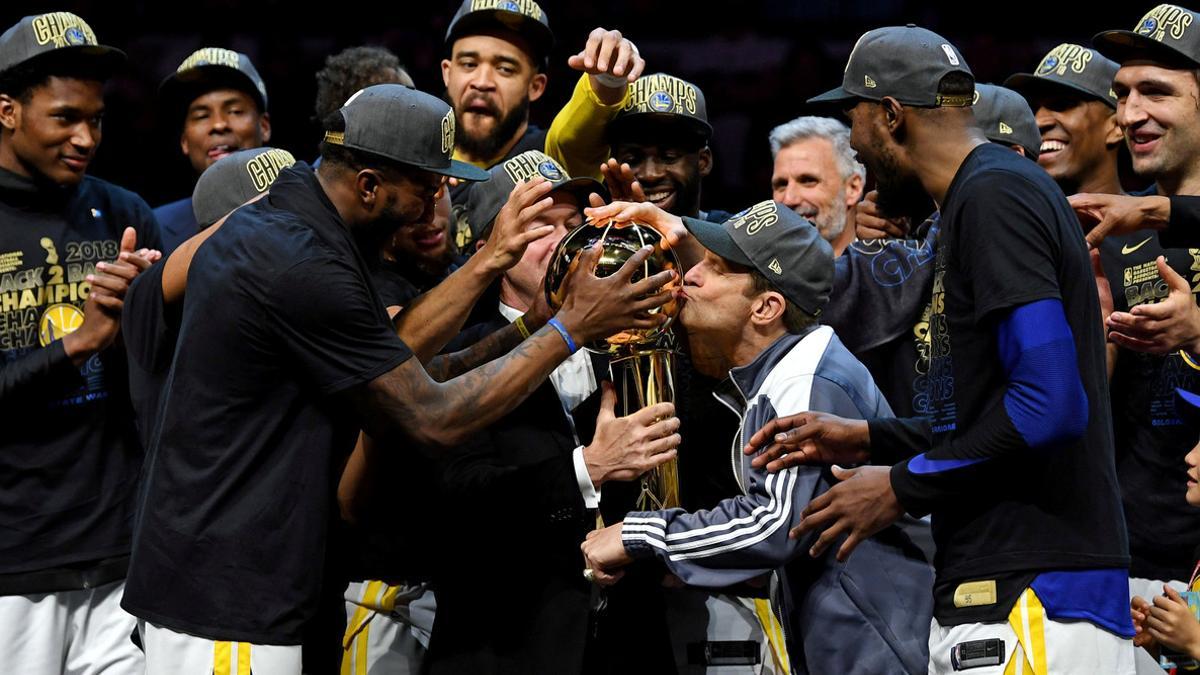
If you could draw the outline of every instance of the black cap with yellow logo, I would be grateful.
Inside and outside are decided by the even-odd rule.
[[[519,154],[490,169],[491,178],[487,182],[472,186],[466,208],[466,219],[471,231],[471,240],[486,238],[494,221],[517,184],[531,180],[540,176],[552,184],[551,192],[564,191],[574,195],[581,209],[589,205],[589,195],[597,193],[607,201],[609,193],[601,183],[590,177],[571,178],[558,162],[540,151],[531,150]]]
[[[1030,158],[1036,160],[1040,152],[1041,134],[1032,110],[1027,102],[1020,94],[1008,88],[987,84],[976,84],[976,98],[973,108],[974,115],[987,138],[991,141],[1003,144],[1020,146]]]
[[[554,39],[546,14],[535,0],[464,0],[449,24],[445,39],[446,48],[450,49],[455,41],[464,36],[480,34],[499,29],[514,32],[529,41],[535,61],[544,64],[553,45]]]
[[[1064,89],[1074,94],[1101,101],[1115,110],[1118,100],[1111,84],[1119,68],[1118,64],[1092,49],[1072,43],[1062,43],[1045,55],[1033,73],[1017,73],[1006,79],[1004,85],[1029,99],[1056,91],[1062,93]]]
[[[484,181],[489,178],[488,172],[466,163],[451,158],[455,132],[455,116],[449,105],[440,99],[407,86],[396,84],[380,84],[365,88],[352,95],[339,111],[345,123],[344,130],[325,132],[323,141],[373,154],[392,161],[447,176],[468,180]]]
[[[934,32],[909,24],[876,29],[863,34],[856,43],[848,59],[842,86],[808,100],[810,104],[848,104],[857,99],[878,101],[890,96],[905,105],[920,107],[962,107],[971,105],[973,95],[948,96],[939,93],[939,86],[945,76],[951,73],[961,73],[973,79],[973,75],[961,53],[947,40]]]
[[[234,152],[222,158],[207,168],[200,176],[193,191],[192,206],[198,225],[202,229],[212,225],[229,213],[251,199],[265,192],[282,170],[295,164],[294,156],[285,150],[267,147],[261,147]]]
[[[224,48],[206,47],[197,50],[187,57],[172,74],[166,77],[160,85],[159,96],[169,119],[179,119],[197,97],[213,90],[226,88],[242,91],[252,97],[261,112],[267,112],[268,97],[265,83],[247,55]]]
[[[816,226],[784,205],[768,199],[740,212],[723,223],[717,223],[686,217],[682,218],[685,226],[700,244],[725,260],[756,269],[780,293],[810,316],[819,316],[827,303],[833,286],[834,258],[832,247],[820,234]]]
[[[1200,23],[1197,13],[1177,5],[1160,4],[1144,15],[1131,31],[1116,30],[1102,32],[1093,37],[1093,44],[1099,52],[1119,63],[1134,59],[1147,59],[1173,66],[1192,68],[1200,66],[1200,26],[1191,29],[1192,24]]]
[[[24,17],[0,36],[0,72],[36,59],[57,58],[74,58],[89,60],[96,65],[99,74],[106,76],[112,73],[126,61],[125,53],[115,48],[99,44],[92,29],[80,16],[67,12],[52,12],[43,14]]]
[[[668,74],[658,73],[641,76],[632,84],[625,104],[617,113],[606,129],[609,138],[619,135],[631,125],[646,121],[655,121],[677,125],[681,128],[693,132],[705,142],[711,138],[713,130],[708,121],[704,94],[696,85]]]

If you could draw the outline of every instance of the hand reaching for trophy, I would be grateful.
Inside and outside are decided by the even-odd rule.
[[[640,271],[653,250],[651,246],[645,246],[632,255],[615,273],[600,278],[594,274],[603,252],[603,246],[592,246],[582,251],[573,261],[561,285],[562,304],[557,316],[578,345],[594,341],[631,329],[656,329],[668,321],[665,315],[651,312],[673,300],[673,290],[662,288],[677,276],[671,268],[633,282],[634,275]]]
[[[678,432],[680,425],[672,403],[664,402],[645,407],[627,416],[616,416],[617,394],[612,382],[603,381],[601,406],[592,443],[583,449],[584,460],[593,483],[598,490],[603,483],[613,480],[630,481],[676,457],[681,438]]]

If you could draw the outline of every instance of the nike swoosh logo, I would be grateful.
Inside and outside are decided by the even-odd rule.
[[[1152,237],[1148,237],[1148,238],[1135,245],[1131,246],[1125,245],[1122,249],[1122,254],[1126,255],[1134,252],[1140,248],[1152,239]]]

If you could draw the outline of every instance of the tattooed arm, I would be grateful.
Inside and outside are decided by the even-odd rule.
[[[518,184],[497,216],[487,241],[464,265],[436,286],[410,303],[396,318],[397,333],[422,363],[427,363],[458,333],[478,298],[491,283],[520,260],[529,244],[551,233],[554,229],[547,225],[532,227],[533,221],[554,202],[547,195],[552,184],[539,176],[537,180]],[[489,359],[479,358],[466,363],[480,363]],[[492,358],[504,351],[491,353]],[[538,328],[530,324],[530,331]]]
[[[551,327],[545,326],[506,355],[443,383],[436,382],[414,358],[353,391],[366,418],[366,431],[375,436],[395,430],[425,445],[452,446],[504,416],[523,400],[570,354],[564,339]],[[601,252],[598,246],[581,253],[579,266],[566,280],[566,300],[557,317],[577,344],[631,328],[654,328],[662,319],[646,312],[669,301],[672,291],[654,292],[672,279],[675,273],[666,271],[631,284],[633,275],[651,251],[648,246],[630,258],[616,274],[598,279],[592,272]]]

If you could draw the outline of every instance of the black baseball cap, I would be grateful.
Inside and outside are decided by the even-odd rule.
[[[449,24],[445,39],[446,50],[450,50],[454,42],[462,37],[497,29],[509,30],[522,36],[529,41],[534,51],[534,60],[545,64],[554,42],[547,16],[535,0],[464,0]]]
[[[677,77],[663,73],[640,76],[631,86],[625,105],[619,110],[606,129],[609,139],[619,135],[622,131],[639,122],[651,121],[676,125],[696,134],[705,144],[711,138],[713,130],[708,120],[704,94],[698,86]]]
[[[1062,43],[1046,54],[1033,73],[1017,73],[1005,79],[1004,86],[1016,91],[1029,100],[1046,92],[1063,91],[1101,101],[1115,110],[1117,103],[1117,97],[1111,86],[1119,65],[1096,51],[1078,44]]]
[[[507,201],[511,192],[518,184],[541,176],[551,183],[551,192],[566,191],[574,195],[581,209],[589,205],[589,195],[596,192],[608,202],[609,192],[599,181],[589,177],[571,178],[559,163],[547,155],[537,150],[529,150],[489,169],[490,179],[471,188],[466,208],[466,216],[473,241],[486,238],[496,217]]]
[[[1134,59],[1146,59],[1191,68],[1200,67],[1200,26],[1191,27],[1200,23],[1197,13],[1176,5],[1160,4],[1149,11],[1141,18],[1132,31],[1115,30],[1102,32],[1093,37],[1092,43],[1099,52],[1119,63]]]
[[[294,156],[285,150],[267,147],[262,147],[237,151],[222,158],[207,168],[198,179],[192,195],[192,208],[200,229],[210,226],[241,205],[267,190],[282,170],[295,164]]]
[[[266,87],[264,82],[247,55],[227,49],[215,47],[206,47],[195,51],[182,62],[175,72],[165,78],[160,85],[159,96],[169,119],[179,119],[186,111],[191,102],[199,96],[216,89],[229,88],[244,92],[252,97],[262,113],[267,111],[268,100]]]
[[[784,205],[768,200],[759,203],[734,215],[722,224],[686,217],[682,218],[685,226],[702,246],[726,260],[755,269],[767,279],[775,289],[809,315],[818,317],[828,301],[832,288],[834,272],[834,256],[832,248],[812,223]]]
[[[863,34],[856,43],[848,59],[842,86],[807,100],[811,104],[845,104],[856,99],[878,101],[889,95],[905,105],[921,107],[963,107],[971,105],[973,97],[969,95],[947,96],[938,93],[939,84],[948,73],[960,72],[973,79],[973,75],[961,53],[948,40],[929,30],[909,24],[876,29]]]
[[[51,12],[24,17],[0,35],[0,72],[31,61],[53,58],[75,58],[94,63],[100,74],[106,77],[114,72],[126,62],[126,55],[118,49],[99,44],[93,30],[80,16],[67,12]]]
[[[440,99],[407,86],[396,84],[378,84],[359,90],[339,110],[345,123],[344,131],[325,131],[324,142],[371,153],[389,160],[439,174],[465,180],[484,181],[491,176],[488,172],[467,163],[452,159],[455,133],[455,118],[452,108]]]
[[[1008,88],[987,84],[976,84],[976,99],[972,109],[976,119],[988,140],[1008,145],[1018,145],[1023,148],[1027,156],[1035,160],[1040,152],[1041,134],[1032,110],[1026,100],[1018,93]]]

